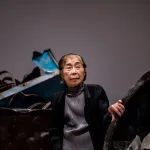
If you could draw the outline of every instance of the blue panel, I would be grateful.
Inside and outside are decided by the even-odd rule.
[[[22,84],[18,86],[12,88],[8,90],[1,93],[0,94],[0,107],[7,107],[10,99],[14,94],[21,92],[29,94],[37,94],[42,98],[46,101],[45,102],[49,101],[51,100],[51,96],[55,93],[64,89],[64,85],[60,83],[59,72],[59,70],[56,70],[52,73],[54,74],[46,74],[30,81]]]
[[[46,50],[42,53],[36,52],[33,54],[37,54],[32,58],[32,62],[41,69],[45,71],[45,74],[41,76],[30,81],[24,83],[5,91],[1,93],[0,94],[0,107],[7,107],[11,98],[21,92],[25,94],[34,94],[39,95],[40,98],[46,102],[50,101],[53,94],[64,89],[64,84],[61,84],[60,80],[59,73],[58,65],[54,56],[51,50],[49,49],[50,50]],[[21,104],[21,106],[24,106],[24,104],[29,103],[25,100],[23,103],[23,98],[18,97],[20,98],[19,99],[18,104]],[[32,100],[29,102],[33,101],[33,98],[29,99]]]
[[[32,59],[32,62],[36,65],[41,69],[42,69],[46,72],[51,73],[55,70],[58,69],[58,66],[56,61],[51,51],[50,50],[48,51],[49,50],[45,51],[41,54],[41,56],[36,57]]]

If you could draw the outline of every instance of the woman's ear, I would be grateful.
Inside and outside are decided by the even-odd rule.
[[[86,69],[84,72],[84,77],[83,81],[87,80],[86,79]]]
[[[60,71],[60,75],[61,81],[64,81],[64,77],[62,71]]]

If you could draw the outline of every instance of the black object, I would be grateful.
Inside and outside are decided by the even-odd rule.
[[[15,94],[9,99],[8,108],[21,108],[19,109],[24,108],[28,108],[32,105],[33,105],[34,103],[36,107],[33,108],[40,109],[42,105],[36,105],[37,104],[41,103],[42,104],[44,105],[46,103],[44,99],[39,96],[38,94],[27,93],[21,92],[19,92]]]
[[[43,109],[12,109],[0,108],[0,149],[3,150],[51,150],[51,144],[48,131],[51,125],[51,109],[41,110]]]
[[[21,82],[14,78],[14,77],[9,71],[3,70],[4,71],[0,71],[0,78],[1,76],[0,81],[0,93],[9,89],[13,87],[16,87],[14,86],[21,84],[19,83]]]
[[[28,81],[32,80],[42,75],[41,74],[39,67],[35,67],[32,71],[32,72],[24,76],[23,81],[22,79],[22,83],[24,83]]]
[[[136,136],[137,135],[139,136],[141,141],[142,141],[145,136],[150,132],[150,120],[149,122],[150,114],[150,71],[148,71],[137,81],[135,85],[130,88],[127,93],[122,99],[123,103],[125,107],[125,111],[124,115],[120,118],[117,116],[115,121],[111,122],[111,123],[108,128],[105,138],[103,150],[115,150],[114,144],[112,143],[118,143],[117,148],[118,149],[123,149],[123,150],[127,148],[132,141]],[[123,146],[123,142],[124,144],[125,142],[127,143]],[[123,148],[121,146],[125,147]]]

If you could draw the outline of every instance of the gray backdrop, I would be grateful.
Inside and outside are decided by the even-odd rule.
[[[10,71],[14,76],[20,80],[22,80],[24,75],[31,72],[34,66],[31,61],[33,51],[35,50],[43,52],[44,49],[51,48],[58,61],[61,56],[69,52],[81,54],[84,58],[87,64],[87,83],[93,83],[102,85],[106,91],[111,103],[121,98],[131,85],[136,82],[139,77],[150,69],[150,41],[149,43],[150,35],[150,2],[145,0],[138,2],[139,1],[121,2],[119,1],[103,2],[87,0],[69,1],[57,0],[53,1],[47,0],[12,0],[0,0],[0,70],[4,69]]]

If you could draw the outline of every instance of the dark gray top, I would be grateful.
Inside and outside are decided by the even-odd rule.
[[[94,150],[90,135],[88,129],[88,125],[84,117],[84,107],[85,103],[84,96],[83,87],[79,87],[81,88],[73,89],[69,89],[67,95],[66,93],[65,102],[65,119],[69,120],[68,121],[67,124],[64,125],[64,131],[63,146],[63,150]]]

